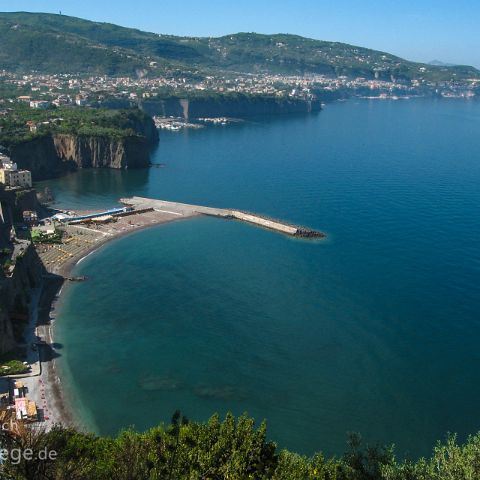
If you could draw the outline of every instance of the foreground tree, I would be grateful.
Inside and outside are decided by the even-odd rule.
[[[455,436],[449,436],[446,443],[437,443],[430,458],[416,461],[399,461],[395,459],[393,447],[363,447],[359,435],[349,435],[348,450],[343,457],[326,459],[321,453],[309,458],[284,450],[278,451],[276,444],[268,440],[265,422],[256,428],[254,420],[245,415],[237,418],[228,413],[223,422],[216,414],[206,423],[190,422],[176,411],[169,426],[159,426],[140,434],[132,430],[123,431],[115,438],[97,436],[58,426],[49,431],[29,426],[0,433],[0,444],[6,451],[33,452],[28,458],[18,454],[0,465],[0,479],[27,480],[283,480],[480,480],[480,434],[471,437],[461,446]],[[55,452],[55,457],[46,456],[45,452]]]

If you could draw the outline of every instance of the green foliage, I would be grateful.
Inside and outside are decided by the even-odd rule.
[[[222,422],[216,414],[206,423],[190,422],[176,411],[169,426],[157,426],[141,434],[127,429],[114,438],[97,436],[58,426],[47,432],[28,426],[19,436],[0,431],[0,443],[6,448],[32,448],[34,453],[44,449],[57,452],[58,456],[55,460],[39,460],[36,454],[31,461],[21,460],[16,466],[10,461],[0,467],[0,478],[51,480],[194,480],[378,480],[478,480],[480,476],[480,434],[468,438],[464,444],[458,444],[456,436],[449,436],[445,442],[436,445],[430,458],[416,461],[395,459],[392,447],[363,447],[359,435],[350,435],[349,450],[343,457],[326,459],[321,453],[308,458],[286,450],[278,451],[276,445],[267,439],[265,423],[256,428],[254,421],[246,415],[236,418],[229,413]]]
[[[114,110],[102,108],[76,107],[69,107],[53,108],[44,110],[34,109],[22,104],[15,104],[14,110],[4,117],[0,118],[0,144],[9,147],[54,133],[61,133],[121,139],[129,137],[144,138],[143,126],[152,120],[145,113],[136,108],[121,110]],[[31,132],[27,125],[30,120],[38,126],[35,133]]]
[[[25,350],[20,348],[7,353],[0,357],[0,376],[11,375],[17,375],[25,373],[28,371],[28,367],[24,365],[21,359],[25,357]]]
[[[219,70],[229,70],[255,73],[261,72],[295,74],[312,73],[372,78],[376,76],[389,80],[393,77],[406,80],[417,78],[433,81],[459,80],[480,77],[480,72],[472,67],[465,66],[447,67],[410,62],[386,53],[341,43],[315,40],[287,34],[265,35],[250,33],[240,33],[217,38],[179,37],[168,35],[159,35],[105,23],[99,23],[62,15],[22,13],[1,13],[0,18],[0,68],[17,71],[35,70],[47,73],[75,73],[121,75],[134,75],[140,71],[155,73],[162,69],[182,69],[186,71],[194,71],[199,69],[213,73]],[[150,67],[150,61],[155,61],[158,66]]]
[[[61,244],[64,233],[65,232],[57,228],[53,234],[48,235],[42,232],[37,229],[32,229],[31,234],[31,238],[34,243]]]
[[[95,73],[115,75],[121,73],[134,74],[137,69],[145,68],[145,59],[132,52],[128,52],[111,49],[101,48],[95,43],[79,35],[60,31],[50,27],[44,21],[41,14],[36,18],[27,14],[3,14],[0,18],[0,42],[3,47],[0,52],[0,64],[3,68],[14,71],[34,70],[54,73],[63,72],[74,72]]]
[[[24,365],[22,361],[16,360],[11,360],[0,364],[0,376],[9,375],[17,375],[22,374],[28,372],[28,367]]]

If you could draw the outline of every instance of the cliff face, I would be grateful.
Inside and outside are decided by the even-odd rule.
[[[139,106],[146,112],[150,115],[166,116],[183,117],[183,108],[181,104],[181,99],[174,97],[157,100],[149,100],[140,102]]]
[[[68,165],[62,165],[56,151],[52,136],[48,136],[38,137],[30,141],[21,143],[11,148],[10,153],[11,159],[18,164],[19,168],[30,170],[35,180],[55,177],[67,169]]]
[[[41,206],[38,201],[36,191],[35,189],[23,190],[19,192],[13,191],[7,191],[2,187],[0,185],[0,249],[8,246],[10,239],[10,233],[12,225],[17,221],[22,221],[22,212],[26,210],[37,211],[38,214],[41,210]]]
[[[10,251],[14,250],[17,254],[13,257],[15,268],[12,275],[8,276],[4,273],[3,264],[12,257],[0,253],[0,355],[12,349],[21,338],[28,315],[29,295],[31,288],[39,287],[42,283],[44,268],[33,246],[27,243],[12,245],[10,241],[10,233],[13,222],[21,218],[21,212],[25,210],[38,210],[39,206],[34,189],[20,192],[6,191],[0,187],[0,249],[6,248]]]
[[[159,133],[151,116],[145,115],[140,118],[135,116],[131,117],[129,121],[129,127],[134,130],[136,134],[145,137],[146,143],[152,145],[158,143],[159,139]]]
[[[174,97],[158,100],[153,100],[143,101],[139,106],[145,111],[151,115],[170,116],[189,118],[224,116],[229,117],[245,117],[259,115],[272,115],[292,113],[307,113],[321,110],[321,102],[318,100],[310,101],[298,99],[280,99],[259,96],[255,97],[242,96],[234,97],[212,97],[184,99]]]
[[[111,139],[102,137],[80,136],[68,134],[57,134],[53,136],[53,143],[58,159],[69,168],[73,169],[78,168],[111,168],[118,169],[147,167],[149,164],[149,152],[147,142],[136,137],[128,137],[124,139]]]
[[[8,314],[9,313],[2,309],[0,312],[0,355],[14,349],[16,343],[14,337],[12,323]]]
[[[17,342],[22,341],[23,332],[28,321],[30,294],[32,288],[36,288],[41,286],[45,270],[33,246],[29,245],[22,256],[18,257],[15,264],[15,269],[11,277],[6,277],[2,270],[0,273],[0,355],[14,348]]]
[[[260,115],[273,115],[293,113],[309,113],[313,111],[318,111],[322,108],[320,102],[294,99],[279,100],[270,97],[263,99],[254,99],[246,102],[242,100],[228,99],[224,101],[211,101],[204,99],[187,100],[187,106],[188,118],[196,118],[206,116],[246,117]]]
[[[147,167],[150,162],[150,147],[158,142],[158,132],[152,119],[145,114],[127,116],[123,127],[136,134],[103,136],[97,135],[86,135],[55,133],[42,136],[13,146],[10,150],[10,156],[20,167],[31,171],[34,181],[58,176],[63,173],[81,168],[113,168],[118,169]]]
[[[53,134],[22,143],[12,148],[11,157],[20,167],[31,170],[34,180],[38,180],[55,177],[78,168],[112,168],[119,169],[148,167],[150,160],[150,143],[146,138],[156,138],[149,128],[145,126],[145,138],[133,136],[122,138],[114,138],[68,134]]]

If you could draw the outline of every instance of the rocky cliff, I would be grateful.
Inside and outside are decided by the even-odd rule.
[[[37,210],[41,208],[36,197],[35,189],[20,191],[7,191],[0,187],[0,355],[13,348],[17,342],[21,340],[22,334],[28,317],[29,301],[29,294],[32,288],[38,287],[42,284],[44,268],[34,248],[26,241],[10,243],[10,232],[13,223],[21,218],[21,213],[25,210]],[[13,273],[9,272],[8,265],[15,264]]]
[[[240,118],[259,115],[272,115],[294,113],[308,113],[321,110],[321,104],[320,100],[284,99],[258,95],[252,96],[237,94],[239,95],[214,95],[188,99],[171,96],[163,99],[142,101],[139,106],[150,115],[183,117],[192,119],[202,117],[216,117],[223,116]]]
[[[43,277],[45,271],[42,263],[32,245],[25,245],[24,251],[17,256],[15,260],[15,267],[12,276],[5,275],[3,268],[0,272],[0,355],[14,348],[17,343],[22,341],[23,332],[28,321],[31,288],[38,288],[42,285]]]
[[[10,156],[20,167],[31,171],[34,181],[58,176],[67,171],[75,170],[79,168],[113,168],[118,169],[147,167],[150,162],[150,148],[158,142],[158,132],[152,119],[142,112],[140,115],[126,115],[123,123],[118,133],[106,134],[61,133],[55,132],[42,135],[29,140],[18,143],[10,147]]]
[[[118,169],[147,167],[149,164],[149,150],[148,145],[145,139],[133,136],[122,139],[112,139],[103,137],[85,136],[81,136],[69,134],[55,134],[52,138],[56,154],[58,158],[63,164],[67,164],[68,168],[111,168]]]
[[[10,152],[11,157],[20,167],[31,171],[34,180],[38,180],[55,177],[67,171],[71,171],[80,168],[113,168],[118,169],[147,167],[150,162],[150,152],[151,144],[145,137],[133,136],[122,138],[113,138],[98,136],[88,136],[56,133],[37,138],[14,146]]]
[[[52,136],[48,135],[37,137],[29,141],[19,143],[10,149],[10,155],[12,160],[18,164],[19,168],[23,168],[31,171],[35,180],[49,178],[59,175],[63,171],[65,171],[67,166],[62,165],[56,151]]]
[[[38,203],[37,194],[35,189],[16,191],[8,190],[7,192],[0,184],[0,250],[7,246],[10,240],[10,233],[13,223],[23,220],[22,213],[26,210],[37,211],[37,213],[41,213],[43,207]]]

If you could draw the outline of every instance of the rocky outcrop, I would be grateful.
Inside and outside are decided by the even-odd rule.
[[[172,97],[156,100],[149,100],[141,102],[139,106],[150,115],[183,117],[192,119],[202,117],[217,117],[221,116],[242,118],[251,116],[296,113],[308,113],[321,110],[321,102],[317,100],[308,100],[289,98],[277,98],[265,96],[232,95],[218,96],[208,96],[188,99],[184,98]]]
[[[11,350],[15,347],[16,343],[14,337],[13,328],[9,313],[2,308],[0,311],[0,355],[1,355]],[[0,300],[1,304],[3,302]]]
[[[145,138],[147,144],[151,145],[155,145],[159,140],[159,134],[154,122],[151,116],[145,114],[145,112],[141,112],[143,116],[137,116],[133,115],[129,117],[128,123],[128,127],[134,131],[138,135]]]
[[[13,147],[10,153],[11,157],[20,167],[31,171],[34,180],[38,180],[56,177],[68,171],[73,171],[79,168],[111,168],[118,169],[147,167],[150,163],[150,151],[151,145],[145,137],[133,136],[121,138],[113,138],[98,136],[88,136],[69,134],[52,134],[21,143]]]
[[[20,167],[31,171],[34,181],[58,176],[68,171],[72,171],[81,168],[113,168],[118,169],[147,167],[150,162],[150,151],[151,145],[146,138],[134,135],[121,138],[114,138],[98,136],[87,136],[71,134],[62,134],[58,133],[37,138],[17,145],[12,148],[10,153],[11,157]]]
[[[83,168],[111,168],[118,169],[147,167],[150,161],[148,144],[145,139],[135,136],[116,139],[112,139],[107,137],[81,136],[69,134],[56,134],[52,136],[57,158],[70,169]]]
[[[45,270],[33,246],[30,243],[25,249],[15,260],[15,268],[11,276],[6,276],[3,271],[0,271],[0,355],[14,348],[17,343],[22,341],[23,332],[28,322],[30,295],[31,289],[41,287]]]
[[[37,198],[37,194],[35,189],[23,190],[18,191],[6,190],[0,185],[0,249],[2,249],[9,244],[11,227],[15,222],[19,222],[23,220],[22,213],[26,210],[36,211],[37,213],[41,213],[42,208]]]
[[[39,287],[42,283],[43,276],[45,271],[42,263],[32,245],[26,241],[22,241],[11,244],[10,235],[12,224],[21,217],[21,213],[25,210],[39,210],[39,206],[34,189],[21,191],[7,191],[0,187],[0,315],[0,355],[13,348],[21,338],[28,318],[29,302],[29,293],[32,288]],[[13,273],[4,273],[10,268],[3,268],[14,263]]]
[[[279,99],[268,97],[254,97],[246,101],[239,99],[227,99],[224,101],[210,101],[207,99],[195,99],[188,102],[188,117],[191,118],[220,116],[233,117],[244,117],[262,115],[274,115],[296,113],[309,113],[320,110],[321,106],[320,102],[295,99]]]
[[[17,144],[10,149],[10,155],[12,160],[18,164],[19,168],[30,170],[35,180],[56,177],[67,170],[72,166],[63,165],[57,154],[51,134],[34,138],[34,139]]]
[[[165,117],[171,116],[176,117],[184,117],[184,109],[182,105],[182,99],[174,96],[170,97],[157,100],[151,100],[141,101],[138,106],[143,109],[147,113],[152,116],[156,116],[154,115]]]
[[[54,133],[43,135],[15,145],[10,148],[10,156],[20,167],[31,171],[34,180],[38,180],[56,177],[68,171],[72,171],[81,168],[110,168],[119,169],[148,167],[150,163],[150,148],[158,142],[158,132],[152,119],[140,111],[141,115],[131,115],[127,117],[123,126],[125,131],[108,135],[90,135],[67,133]]]

